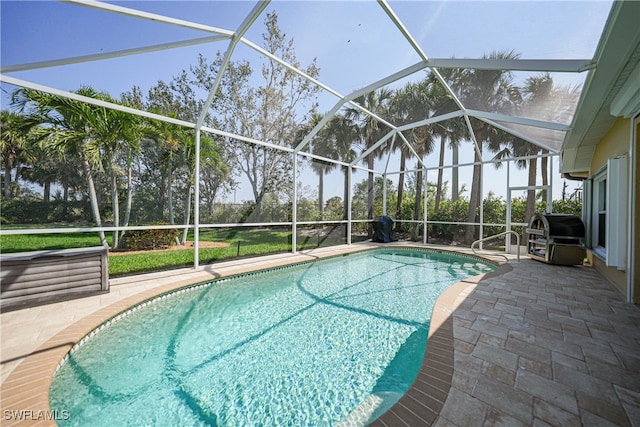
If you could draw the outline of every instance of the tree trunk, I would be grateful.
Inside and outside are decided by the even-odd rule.
[[[439,161],[439,166],[437,180],[437,186],[436,191],[434,212],[437,213],[439,212],[440,204],[442,196],[443,175],[444,155],[446,138],[445,135],[441,135],[441,139]]]
[[[477,212],[481,198],[480,191],[481,169],[481,164],[475,164],[473,170],[473,176],[471,192],[470,196],[469,209],[467,221],[469,223],[475,223],[477,220]],[[465,244],[470,245],[475,239],[475,226],[470,224],[466,226],[464,240]],[[476,152],[474,156],[475,162],[481,162],[482,158]]]
[[[535,190],[527,190],[527,197],[525,214],[524,223],[528,222],[535,212]],[[529,161],[528,182],[527,186],[536,186],[537,166],[537,159],[532,157]],[[525,235],[524,244],[526,246],[528,242],[527,235]]]
[[[401,219],[402,213],[402,204],[404,192],[404,178],[405,180],[404,172],[406,168],[406,153],[402,149],[400,160],[400,172],[398,182],[398,192],[396,208],[396,219]],[[401,228],[401,223],[396,221],[396,231],[399,231]]]
[[[452,202],[457,201],[459,196],[459,172],[458,168],[459,160],[459,149],[457,143],[454,143],[452,149],[452,165],[455,165],[452,169],[452,179],[451,188],[452,194],[451,198]]]
[[[95,222],[97,227],[102,227],[102,224],[97,200],[97,196],[95,186],[92,175],[91,167],[88,161],[84,152],[82,152],[82,160],[85,176],[87,180],[90,202]],[[102,246],[108,246],[105,235],[104,231],[100,230],[99,233],[100,240]]]
[[[127,182],[127,196],[123,224],[125,227],[129,225],[131,211],[132,209],[133,182],[132,173],[132,165],[130,160],[128,165]],[[119,246],[122,246],[122,238],[124,237],[125,231],[122,231],[120,237]]]
[[[549,158],[545,156],[541,158],[541,169],[542,183],[544,186],[548,185],[549,180],[548,179],[548,160]],[[543,188],[542,193],[542,200],[547,201],[547,190]],[[542,155],[548,154],[548,150],[542,150]],[[547,207],[547,212],[549,209],[549,207]]]
[[[192,186],[190,182],[187,187],[187,195],[184,209],[185,213],[184,225],[187,226],[190,224],[191,201],[191,190]],[[183,230],[183,234],[180,243],[182,246],[186,245],[187,237],[188,233],[188,229],[186,226]]]
[[[319,174],[318,191],[318,205],[320,216],[320,220],[324,220],[324,170],[320,170]]]
[[[47,203],[50,201],[51,191],[51,183],[48,179],[43,185],[43,201]]]
[[[416,193],[414,203],[414,207],[413,220],[415,221],[420,220],[422,196],[423,176],[422,165],[416,174]],[[411,239],[414,241],[418,241],[419,236],[419,231],[420,225],[417,223],[413,223],[412,228]]]
[[[265,193],[264,189],[263,188],[255,197],[255,208],[253,213],[256,222],[262,222],[262,213],[263,209],[262,204],[264,199]]]
[[[11,172],[12,168],[10,166],[6,165],[5,164],[4,177],[4,196],[6,200],[12,199],[11,198]]]
[[[370,171],[375,167],[373,153],[369,155],[367,165],[369,170],[368,175],[368,183],[367,206],[367,219],[373,219],[373,213],[374,207],[373,209],[374,197],[374,173]]]
[[[169,217],[169,221],[171,225],[175,225],[175,220],[173,207],[172,184],[172,170],[170,169],[168,174],[167,181],[167,200]]]
[[[347,220],[348,218],[348,203],[347,203],[349,195],[349,168],[345,166],[344,169],[345,169],[344,174],[344,180],[343,203],[343,220]]]
[[[113,223],[114,227],[119,227],[119,201],[117,183],[117,175],[112,167],[110,174],[111,176],[111,195],[112,201],[113,219]],[[114,230],[113,235],[112,249],[116,249],[119,245],[119,232]]]

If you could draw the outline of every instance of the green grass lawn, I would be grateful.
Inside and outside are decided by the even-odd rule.
[[[200,232],[200,242],[224,242],[229,244],[225,247],[199,248],[199,263],[203,265],[234,258],[291,251],[291,232],[287,229],[213,229]],[[123,253],[109,256],[109,273],[110,277],[193,266],[194,260],[194,250],[191,248],[162,251],[151,251],[140,253]],[[0,235],[0,252],[5,253],[100,246],[100,241],[97,233],[59,233],[61,234]],[[325,246],[344,243],[344,239],[334,236],[315,237],[299,235],[297,245],[299,250],[316,247],[320,245]],[[107,240],[111,244],[111,235],[107,234]],[[192,234],[187,240],[193,240]]]

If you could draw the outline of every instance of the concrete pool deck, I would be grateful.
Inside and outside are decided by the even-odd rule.
[[[518,264],[514,259],[494,273],[462,281],[445,291],[434,308],[429,340],[422,370],[409,392],[374,424],[391,426],[404,425],[517,425],[640,425],[640,311],[636,306],[625,303],[622,296],[592,268],[551,266],[524,257]],[[360,243],[352,245],[318,249],[294,255],[289,253],[220,263],[195,270],[191,269],[111,279],[111,293],[4,313],[0,315],[1,336],[2,424],[51,425],[51,414],[48,405],[48,389],[57,364],[77,341],[100,323],[134,304],[157,294],[186,285],[214,279],[218,277],[368,249],[377,244]],[[454,250],[450,247],[426,246],[435,249]],[[424,246],[402,243],[403,246]]]

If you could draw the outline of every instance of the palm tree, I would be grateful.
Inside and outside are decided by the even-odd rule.
[[[543,104],[549,104],[553,95],[553,80],[549,73],[539,75],[527,78],[523,91],[524,103],[523,108],[525,114],[540,107]],[[527,193],[527,200],[525,214],[525,222],[535,213],[535,191],[529,190]],[[535,186],[536,182],[537,168],[537,158],[532,157],[529,162],[528,186]],[[548,157],[541,157],[541,170],[543,185],[547,185],[548,181]],[[549,152],[530,143],[529,154],[536,155],[540,153],[545,154]],[[555,119],[548,114],[543,114],[542,119]],[[542,191],[543,200],[546,200],[546,190]]]
[[[394,125],[399,126],[412,122],[408,116],[409,112],[408,105],[410,101],[410,95],[413,90],[413,85],[409,83],[402,88],[395,91],[389,106],[389,111]],[[414,152],[404,143],[400,143],[393,147],[400,151],[398,184],[395,215],[396,219],[402,219],[402,204],[404,196],[404,186],[406,166],[407,159],[411,158]],[[397,221],[396,226],[397,231],[400,231],[401,223]]]
[[[153,144],[146,151],[155,150],[157,157],[157,163],[161,172],[162,192],[166,199],[170,224],[176,224],[176,218],[174,200],[174,188],[177,183],[182,182],[181,191],[185,195],[183,208],[184,216],[183,221],[184,225],[189,225],[191,219],[192,191],[196,183],[195,170],[195,145],[196,141],[194,131],[175,124],[156,120],[146,121],[141,131],[141,137],[145,142]],[[217,143],[205,134],[200,135],[200,154],[201,174],[213,173],[224,176],[228,175],[228,167],[222,160],[221,150]],[[176,238],[176,243],[185,246],[188,232],[185,227],[181,238]],[[176,112],[164,112],[157,108],[152,108],[152,112],[175,118]]]
[[[411,151],[407,145],[403,143],[404,144],[400,144],[399,174],[398,183],[396,206],[396,218],[402,219],[402,205],[404,196],[405,178],[406,164],[407,160],[413,158],[413,151]],[[401,223],[397,223],[398,230]]]
[[[472,70],[452,70],[448,81],[457,93],[461,101],[467,108],[484,111],[506,113],[512,112],[521,101],[521,97],[518,88],[513,82],[512,72],[505,70],[487,70],[476,69]],[[482,153],[484,145],[491,143],[492,147],[501,145],[499,141],[512,138],[507,134],[484,122],[473,118],[469,120],[477,143],[477,150],[475,150],[475,161],[469,205],[468,223],[476,222],[481,199],[480,188]],[[494,52],[488,55],[484,55],[483,59],[517,59],[519,55],[512,51]],[[464,240],[468,245],[473,240],[474,226],[467,226]]]
[[[51,189],[52,183],[59,181],[58,177],[62,172],[61,167],[60,156],[57,156],[52,150],[48,150],[46,146],[39,141],[31,139],[29,144],[34,152],[34,156],[33,160],[22,175],[30,182],[36,183],[42,186],[43,190],[43,202],[49,202],[51,197]],[[70,166],[66,163],[65,167]]]
[[[568,122],[569,118],[564,116],[567,110],[567,105],[577,101],[577,88],[554,88],[553,80],[549,73],[545,73],[527,78],[525,85],[522,89],[523,102],[520,108],[522,115],[549,121]],[[513,136],[505,136],[498,143],[503,146],[494,158],[519,157],[535,156],[547,154],[548,150],[542,148],[532,143],[524,141]],[[533,188],[536,184],[537,170],[538,170],[537,157],[531,157],[527,160],[520,160],[516,162],[516,166],[521,169],[528,168],[528,186]],[[535,212],[535,205],[536,195],[534,190],[527,190],[527,196],[524,221],[528,221]],[[548,157],[541,157],[540,167],[543,185],[548,185]],[[542,190],[541,195],[542,199],[546,201],[546,190]],[[532,134],[535,138],[535,129]],[[496,163],[496,168],[501,164]]]
[[[413,123],[427,118],[432,114],[433,99],[429,90],[429,84],[426,79],[417,83],[409,83],[397,92],[396,106],[394,110],[398,124]],[[404,170],[406,160],[415,152],[420,160],[433,151],[433,132],[431,127],[425,126],[411,129],[406,135],[413,151],[404,145],[401,152],[400,169]],[[416,176],[416,188],[414,204],[413,220],[419,220],[421,216],[423,181],[423,171],[418,162],[418,168]],[[401,210],[404,182],[404,174],[401,173],[401,178],[398,185],[398,194],[397,211]],[[411,228],[412,239],[418,240],[419,226],[415,225]]]
[[[87,184],[93,217],[97,227],[102,227],[102,221],[96,188],[93,178],[93,168],[100,165],[100,143],[93,135],[89,118],[94,114],[93,106],[60,96],[48,94],[27,88],[22,88],[13,93],[12,102],[20,111],[24,111],[31,106],[33,110],[30,115],[37,118],[42,123],[46,123],[49,127],[41,127],[42,131],[47,133],[46,138],[48,144],[54,149],[82,159],[82,167]],[[99,231],[100,243],[104,246],[108,246],[104,231]]]
[[[58,183],[63,188],[62,201],[69,201],[69,191],[83,188],[83,180],[82,172],[77,169],[77,160],[47,143],[47,138],[50,134],[49,126],[40,124],[40,119],[24,115],[25,122],[31,127],[26,134],[28,155],[25,159],[30,163],[22,168],[21,176],[28,181],[43,186],[43,200],[49,203],[51,196],[51,188],[54,183]]]
[[[191,129],[182,128],[181,137],[180,155],[182,160],[183,168],[185,175],[185,182],[186,186],[185,191],[186,195],[184,209],[184,226],[190,225],[192,198],[192,189],[196,183],[195,172],[196,155],[195,157],[196,140],[195,135]],[[218,145],[210,138],[205,135],[200,135],[200,158],[202,167],[217,168],[224,168],[219,151]],[[188,233],[188,229],[185,226],[180,244],[185,246]]]
[[[314,159],[311,164],[311,167],[318,176],[318,210],[320,214],[320,219],[324,219],[324,176],[337,166],[335,163],[329,162],[322,160]],[[334,148],[327,144],[325,139],[318,140],[311,146],[313,154],[325,157],[330,157],[332,148]]]
[[[134,161],[140,152],[143,134],[145,129],[144,120],[138,116],[122,113],[115,111],[111,111],[113,121],[122,121],[123,127],[119,143],[116,147],[119,148],[119,156],[124,163],[126,178],[126,198],[125,202],[123,226],[128,226],[130,221],[133,202],[134,185],[133,178],[133,169]],[[135,108],[142,109],[142,105],[126,94],[121,96],[120,103]],[[119,239],[121,244],[124,235],[126,231],[122,231]]]
[[[8,201],[12,196],[12,172],[14,168],[18,168],[26,157],[30,157],[29,142],[27,135],[34,122],[19,114],[3,109],[0,113],[0,157],[4,174],[4,196]],[[16,170],[16,179],[20,171]]]
[[[318,210],[320,214],[320,219],[323,219],[324,213],[324,175],[336,167],[337,164],[317,159],[311,159],[311,169],[318,175]],[[334,149],[331,143],[331,139],[326,127],[317,134],[310,143],[310,150],[312,154],[330,158],[335,156]],[[298,138],[295,140],[302,140],[324,117],[315,111],[311,113],[309,122],[298,130]]]
[[[142,131],[143,139],[153,142],[155,148],[158,152],[158,159],[162,177],[162,186],[164,189],[162,196],[166,195],[167,206],[170,224],[175,224],[175,219],[173,197],[173,189],[174,171],[178,168],[177,161],[181,143],[181,134],[184,130],[180,126],[175,124],[157,120],[150,120],[145,123]],[[175,118],[177,113],[164,113],[169,117]],[[159,109],[152,109],[152,112],[163,114]]]
[[[571,114],[578,100],[579,94],[579,86],[562,86],[558,87],[554,86],[553,79],[549,73],[544,73],[539,75],[530,77],[525,81],[525,85],[522,90],[524,101],[522,109],[523,115],[532,117],[543,120],[569,124],[571,120]],[[548,157],[544,155],[541,159],[541,176],[543,185],[548,185]],[[538,150],[532,149],[532,151],[543,155],[548,154],[548,150],[540,147]],[[542,199],[546,201],[546,190],[542,190],[541,195]]]
[[[356,108],[349,108],[346,113],[347,117],[359,123],[359,128],[361,135],[361,139],[364,143],[363,151],[367,150],[380,140],[389,129],[382,125],[378,120]],[[389,109],[389,104],[392,98],[393,93],[391,90],[383,88],[359,97],[353,101],[373,113],[380,115],[385,114]],[[369,169],[368,176],[367,215],[367,219],[373,219],[374,176],[373,170],[375,166],[375,162],[376,156],[381,156],[383,152],[381,149],[376,152],[370,153],[366,158],[367,168]]]
[[[132,159],[132,152],[139,150],[139,139],[140,121],[137,116],[117,110],[94,106],[90,109],[91,113],[87,116],[86,121],[91,129],[92,137],[96,139],[100,147],[103,170],[107,172],[110,184],[113,216],[113,223],[116,227],[120,226],[120,211],[118,178],[124,174],[116,162],[123,156],[127,175],[131,175]],[[113,103],[117,102],[106,93],[98,93],[90,87],[84,87],[75,92],[81,95]],[[120,234],[114,230],[112,244],[114,249],[119,247]],[[132,183],[129,178],[127,191],[131,198]]]
[[[451,119],[446,121],[435,123],[432,127],[433,134],[440,138],[439,163],[434,211],[439,212],[443,189],[443,177],[444,155],[447,140],[451,148],[456,150],[460,141],[466,137],[468,133],[466,127],[462,121],[455,119]],[[458,109],[457,105],[449,93],[442,84],[435,74],[431,73],[426,80],[428,96],[431,100],[433,110],[432,115],[435,117],[449,113]],[[452,74],[450,70],[445,70],[441,75],[446,78]],[[454,188],[458,186],[456,176]],[[457,188],[451,190],[457,194]],[[457,174],[457,168],[454,168],[454,173]]]
[[[493,159],[497,160],[518,157],[524,157],[536,155],[540,149],[532,144],[514,136],[509,135],[505,135],[499,140],[502,147],[496,154]],[[535,186],[536,182],[537,166],[536,158],[533,157],[528,160],[524,159],[517,160],[515,163],[518,169],[523,169],[528,167],[528,186]],[[525,212],[525,222],[534,214],[535,206],[535,190],[528,190]],[[495,163],[495,168],[500,168],[502,163]],[[496,147],[492,147],[495,152]]]
[[[360,134],[358,126],[346,115],[336,114],[329,122],[327,126],[327,141],[335,154],[339,158],[344,162],[348,163],[354,160],[358,156],[353,146],[356,142],[360,140]],[[349,167],[343,167],[344,177],[343,217],[343,219],[348,218],[348,205],[347,201],[349,196]]]
[[[107,172],[109,176],[114,225],[119,226],[118,178],[121,173],[115,162],[121,154],[137,147],[139,140],[137,136],[138,122],[137,117],[127,113],[77,101],[61,96],[45,94],[27,88],[16,91],[13,100],[14,104],[24,111],[29,105],[33,107],[32,119],[47,125],[37,127],[34,131],[34,137],[44,141],[45,149],[51,149],[57,152],[59,156],[69,155],[79,157],[83,165],[83,170],[87,181],[93,214],[97,227],[102,224],[93,177],[95,168]],[[74,92],[80,95],[113,103],[116,103],[107,93],[99,93],[89,87],[83,87]],[[118,247],[120,236],[114,231],[113,240],[113,248]],[[105,245],[104,233],[100,231],[101,243]],[[131,162],[127,161],[127,168],[131,169]]]
[[[421,159],[425,159],[423,158],[434,150],[434,144],[433,134],[430,127],[422,127],[413,129],[412,133],[416,155]],[[423,169],[418,162],[417,164],[416,185],[413,220],[417,221],[421,219],[422,207],[423,173]],[[412,240],[418,240],[420,226],[416,223],[412,228],[411,236]]]

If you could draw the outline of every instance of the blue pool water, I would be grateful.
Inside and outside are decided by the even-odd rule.
[[[226,426],[362,424],[379,415],[399,399],[412,383],[422,362],[433,304],[444,289],[464,278],[494,270],[496,266],[472,258],[436,252],[396,248],[377,250],[221,280],[156,299],[102,328],[71,353],[53,379],[50,396],[51,410],[67,410],[70,418],[60,423],[64,425],[222,425]]]

